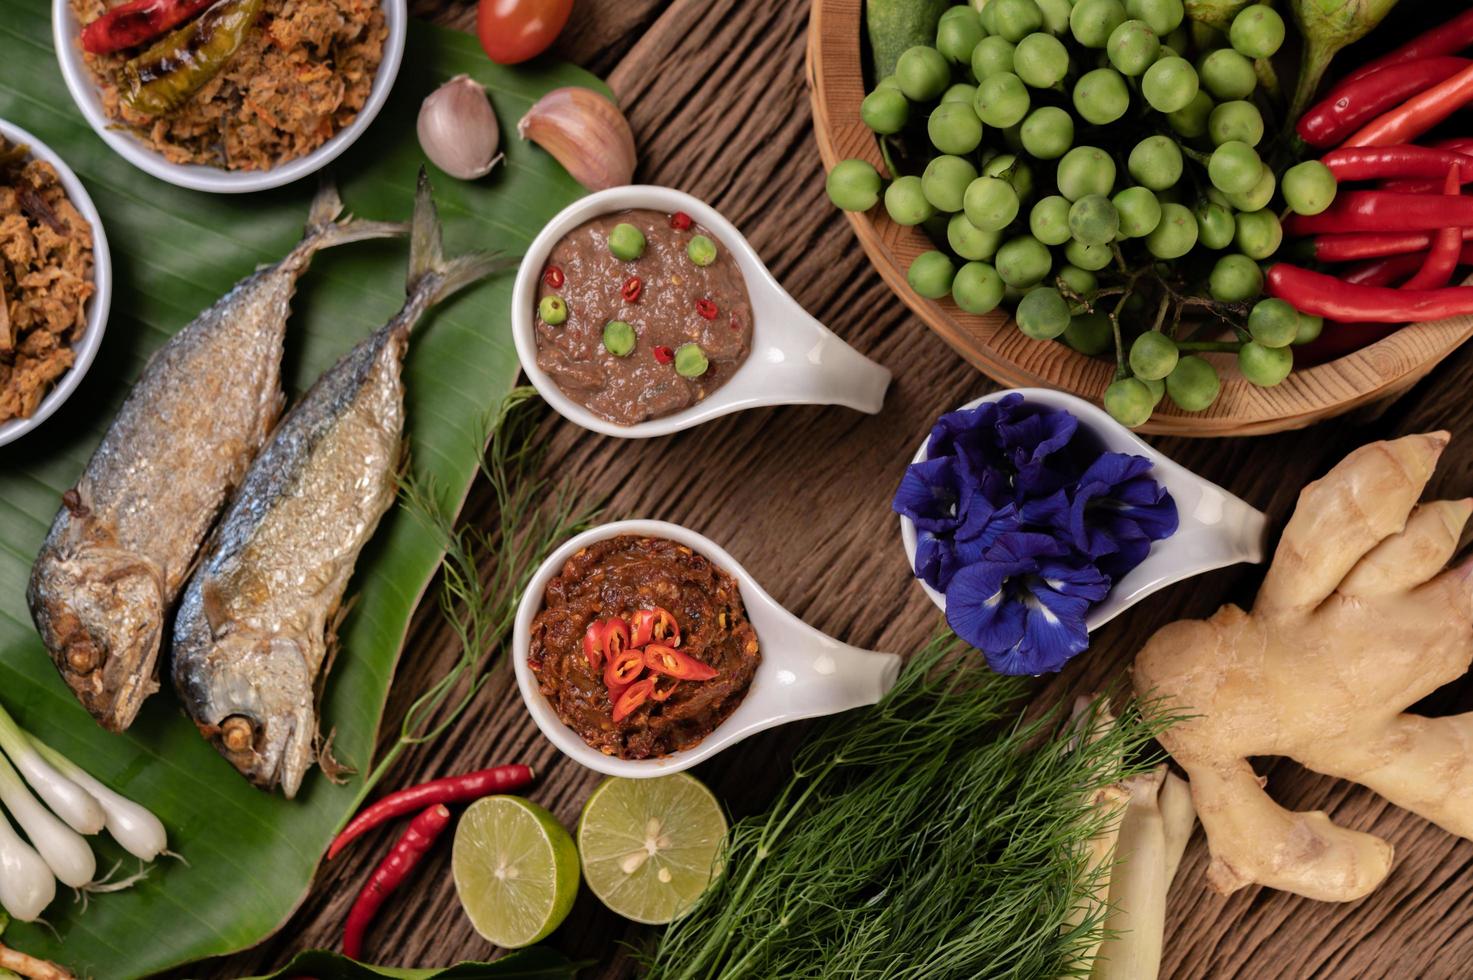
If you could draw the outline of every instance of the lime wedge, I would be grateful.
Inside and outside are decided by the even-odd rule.
[[[600,785],[585,804],[578,830],[578,846],[588,886],[608,908],[627,919],[646,924],[666,924],[691,908],[718,872],[721,849],[728,825],[718,801],[702,783],[687,774],[648,779],[610,778]]]
[[[549,811],[518,796],[491,796],[474,802],[462,817],[456,831],[452,859],[453,878],[460,902],[475,929],[487,940],[500,947],[519,948],[543,940],[563,922],[573,907],[579,884],[578,856],[571,836]]]

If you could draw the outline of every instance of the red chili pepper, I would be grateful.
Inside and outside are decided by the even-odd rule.
[[[629,685],[615,700],[611,719],[616,723],[627,717],[640,706],[650,699],[654,685],[654,678],[647,678]]]
[[[1411,290],[1351,284],[1335,277],[1279,262],[1269,269],[1267,279],[1270,295],[1286,300],[1300,312],[1341,321],[1362,321],[1380,323],[1417,322],[1473,314],[1473,287],[1450,287],[1426,290]]]
[[[1450,150],[1468,155],[1473,154],[1473,137],[1454,137],[1433,142],[1431,146],[1436,149]]]
[[[695,307],[698,314],[703,318],[707,320],[715,320],[718,314],[718,308],[714,302],[706,298],[696,299]]]
[[[657,643],[651,643],[643,649],[643,663],[653,671],[683,680],[702,681],[712,679],[720,674],[717,670],[677,649]]]
[[[612,662],[618,659],[631,645],[631,631],[629,623],[620,617],[610,617],[605,620],[605,625],[601,640],[601,652],[605,662]]]
[[[1320,159],[1340,182],[1389,178],[1436,178],[1438,193],[1450,166],[1459,167],[1467,180],[1473,180],[1473,158],[1450,150],[1410,145],[1381,147],[1343,147],[1329,152]]]
[[[602,665],[604,657],[605,635],[607,628],[607,620],[599,619],[590,623],[585,632],[583,639],[583,650],[592,668],[596,670]]]
[[[1343,86],[1394,65],[1451,54],[1473,45],[1473,10],[1470,10],[1440,25],[1429,30],[1390,52],[1367,63],[1349,74],[1341,84]]]
[[[1320,235],[1313,239],[1312,254],[1316,260],[1324,262],[1345,262],[1424,252],[1432,246],[1433,234],[1428,232],[1364,232]],[[1473,228],[1461,229],[1461,236],[1464,241],[1473,241]]]
[[[665,676],[651,677],[652,684],[649,699],[656,702],[663,702],[669,699],[679,684],[678,679]]]
[[[467,802],[489,795],[513,792],[530,784],[536,776],[530,767],[519,764],[509,764],[421,783],[389,794],[361,811],[335,838],[326,855],[331,860],[356,838],[395,818],[430,805]]]
[[[1411,290],[1422,290],[1444,287],[1448,285],[1457,266],[1463,238],[1462,229],[1455,226],[1440,230],[1436,235],[1432,247],[1419,271],[1402,287]],[[1461,187],[1460,166],[1456,163],[1448,169],[1443,190],[1446,196],[1458,196]]]
[[[385,900],[406,879],[450,822],[450,810],[442,804],[434,804],[416,816],[380,864],[376,867],[347,916],[342,946],[344,955],[351,959],[361,959],[364,935]]]
[[[1284,230],[1287,235],[1296,236],[1350,232],[1436,231],[1448,226],[1473,227],[1473,197],[1455,197],[1427,194],[1401,194],[1383,191],[1367,190],[1340,193],[1330,208],[1316,216],[1294,215],[1285,223]]]
[[[93,54],[106,54],[142,45],[159,37],[212,4],[215,0],[132,0],[108,11],[88,24],[82,32],[81,41],[84,50]]]
[[[631,276],[623,285],[621,292],[621,296],[626,303],[632,304],[638,302],[642,292],[642,282],[640,278],[636,276]]]
[[[636,680],[644,671],[645,666],[643,657],[640,651],[631,649],[623,653],[617,659],[608,661],[604,671],[604,683],[611,691],[617,688],[625,688]]]
[[[1473,66],[1469,66],[1390,111],[1375,119],[1345,142],[1345,146],[1383,146],[1412,142],[1473,100]]]
[[[693,225],[693,220],[690,215],[682,211],[677,211],[670,217],[670,224],[672,228],[682,231],[689,230]]]
[[[657,607],[651,609],[637,611],[633,617],[633,638],[631,646],[635,648],[641,648],[652,642],[674,646],[679,646],[681,638],[681,632],[675,616],[663,608]]]
[[[549,265],[546,269],[543,277],[544,281],[549,288],[558,289],[564,285],[565,280],[565,276],[561,268],[555,265]]]
[[[1401,104],[1405,100],[1450,77],[1473,63],[1464,58],[1436,57],[1399,64],[1377,72],[1374,78],[1368,77],[1342,83],[1300,118],[1297,129],[1300,138],[1313,147],[1326,147],[1338,144],[1364,124],[1383,112]]]
[[[674,361],[674,350],[668,346],[662,345],[658,345],[653,348],[653,354],[657,362],[661,364],[668,364]]]

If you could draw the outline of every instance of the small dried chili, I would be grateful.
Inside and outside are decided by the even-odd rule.
[[[702,681],[712,679],[720,673],[708,665],[675,648],[652,642],[643,648],[643,664],[653,671],[683,680]]]
[[[1296,130],[1302,140],[1314,147],[1326,147],[1338,144],[1376,116],[1454,75],[1471,64],[1466,58],[1436,57],[1399,64],[1377,72],[1374,79],[1368,77],[1342,83],[1300,118]]]
[[[709,299],[706,298],[696,299],[695,307],[698,315],[707,320],[715,320],[719,312],[715,303]]]
[[[1414,290],[1440,288],[1448,285],[1457,266],[1462,245],[1462,230],[1459,226],[1441,229],[1436,235],[1431,250],[1427,253],[1426,260],[1418,272],[1403,288]],[[1461,184],[1459,165],[1454,165],[1448,169],[1443,194],[1450,196],[1458,195]]]
[[[681,633],[676,617],[664,608],[656,607],[652,609],[637,611],[633,617],[633,638],[631,646],[637,648],[643,647],[652,642],[675,646],[680,645]]]
[[[545,283],[549,288],[558,289],[564,285],[565,277],[563,270],[558,265],[549,265],[544,272],[543,279]]]
[[[81,35],[81,45],[86,52],[101,55],[139,46],[158,38],[212,4],[215,0],[132,0],[108,11],[86,25]]]
[[[626,280],[621,289],[621,295],[624,302],[631,304],[637,303],[642,293],[642,280],[637,276],[632,276]]]
[[[627,717],[643,704],[650,699],[655,683],[653,678],[646,678],[630,685],[619,694],[615,701],[612,714],[612,720],[617,723]]]
[[[388,896],[400,886],[449,824],[451,815],[449,809],[441,803],[426,809],[414,818],[388,854],[372,873],[368,882],[358,896],[347,917],[342,945],[344,955],[351,959],[359,959],[362,954],[363,940],[367,929]]]
[[[513,792],[530,784],[536,776],[532,769],[522,764],[509,764],[425,782],[391,793],[361,811],[336,837],[328,850],[327,857],[330,861],[356,838],[395,818],[431,805],[467,802],[489,795]]]
[[[689,230],[693,225],[693,220],[690,215],[682,211],[677,211],[670,217],[670,224],[673,229],[681,231]]]
[[[665,345],[658,345],[653,348],[653,355],[658,363],[663,364],[669,364],[673,362],[674,358],[674,353],[673,349]]]
[[[1267,279],[1269,294],[1288,302],[1300,312],[1346,322],[1402,323],[1444,319],[1449,317],[1473,314],[1473,287],[1449,287],[1425,290],[1412,290],[1352,284],[1331,276],[1279,262],[1269,269]]]
[[[1411,142],[1446,119],[1459,109],[1473,101],[1473,66],[1469,66],[1374,120],[1346,141],[1345,146],[1384,146]]]

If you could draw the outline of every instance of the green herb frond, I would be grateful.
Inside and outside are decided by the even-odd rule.
[[[1023,722],[1028,681],[997,676],[949,635],[937,639],[907,664],[895,689],[875,708],[847,714],[826,724],[797,754],[794,777],[767,812],[739,821],[731,830],[721,876],[691,913],[670,926],[648,957],[649,978],[678,978],[1048,978],[1089,973],[1082,957],[1104,934],[1105,907],[1093,897],[1110,865],[1091,867],[1087,844],[1121,814],[1096,807],[1092,793],[1151,766],[1146,747],[1168,721],[1127,705],[1116,725],[1093,725],[1100,702],[1073,723],[1062,708]]]

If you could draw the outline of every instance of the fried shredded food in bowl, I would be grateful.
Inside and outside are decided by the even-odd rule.
[[[175,110],[156,117],[139,112],[124,104],[115,78],[136,49],[98,56],[83,51],[83,58],[99,90],[104,112],[172,163],[204,165],[243,171],[265,171],[310,153],[352,122],[368,100],[389,32],[380,0],[266,0],[260,19],[221,71]],[[84,26],[123,0],[71,0],[71,9]]]
[[[67,197],[56,170],[47,162],[30,158],[28,149],[0,139],[0,423],[32,416],[56,381],[75,363],[74,346],[86,329],[86,303],[95,291],[92,228]]]

